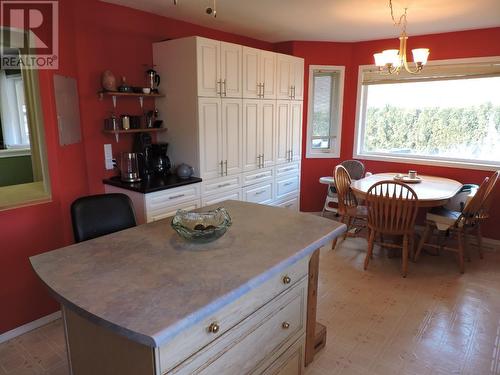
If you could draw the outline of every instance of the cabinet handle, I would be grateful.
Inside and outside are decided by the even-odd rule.
[[[171,196],[167,199],[171,200],[183,197],[186,195],[184,194],[178,194],[180,195]]]
[[[264,154],[262,154],[261,157],[261,168],[264,168]]]
[[[260,168],[261,163],[260,160],[261,157],[260,153],[257,157],[258,164],[258,168]]]
[[[220,184],[216,186],[219,188],[221,188],[226,187],[231,185],[231,183],[223,183],[225,184]]]
[[[265,83],[262,83],[262,98],[264,98],[265,94]]]
[[[223,96],[226,97],[227,95],[227,88],[226,79],[224,79],[223,82],[224,87]]]
[[[224,175],[223,162],[221,159],[220,164],[220,171],[222,177]]]
[[[293,182],[288,182],[283,185],[285,186],[289,186],[293,184]]]
[[[290,171],[296,168],[292,167],[289,167],[291,168],[286,168],[282,170],[282,174],[284,172]]]
[[[285,322],[282,323],[282,328],[285,329],[289,329],[290,327],[290,323],[285,321]]]
[[[252,179],[257,179],[262,178],[267,176],[264,174],[260,174],[256,176]]]
[[[285,275],[282,280],[284,284],[290,284],[291,282],[291,278],[287,275]]]
[[[222,85],[221,80],[217,80],[216,87],[216,89],[217,95],[221,95],[222,88],[221,87]]]
[[[256,191],[255,195],[260,195],[265,193],[266,191],[267,190],[262,190],[257,192]]]
[[[293,99],[293,86],[290,86],[290,96],[289,94],[290,99]]]
[[[228,173],[228,164],[227,160],[224,161],[225,169],[225,174],[227,177]]]
[[[208,332],[215,334],[219,332],[220,328],[219,324],[215,322],[214,322],[210,324],[208,328]]]

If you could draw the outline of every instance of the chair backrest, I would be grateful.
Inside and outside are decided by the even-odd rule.
[[[365,167],[363,163],[357,160],[346,160],[341,163],[341,164],[348,172],[351,178],[351,179],[358,180],[364,177],[365,173]]]
[[[136,220],[134,211],[131,200],[127,195],[119,193],[104,194],[81,197],[73,202],[71,206],[71,213],[74,237],[76,242],[80,242],[136,226]]]
[[[418,209],[418,197],[414,190],[406,184],[395,181],[380,181],[369,188],[366,196],[366,200],[368,211],[368,227],[380,233],[386,234],[401,235],[413,233]]]
[[[486,177],[483,181],[480,186],[476,192],[466,203],[462,211],[462,214],[459,220],[464,220],[467,222],[472,220],[476,218],[480,210],[486,194],[489,184],[489,177]]]
[[[339,214],[344,215],[347,209],[350,208],[356,207],[358,204],[357,200],[352,191],[350,187],[352,181],[350,176],[346,168],[341,165],[337,165],[334,172],[334,176],[335,186],[337,191],[338,197],[338,204]]]
[[[494,195],[495,188],[497,184],[500,179],[500,171],[496,171],[490,178],[488,184],[481,206],[479,214],[481,217],[485,218],[489,216],[489,210],[490,210]]]

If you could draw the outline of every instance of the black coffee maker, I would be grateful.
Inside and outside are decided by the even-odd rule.
[[[152,138],[150,134],[145,132],[136,134],[134,140],[133,148],[133,152],[139,153],[144,156],[139,158],[139,173],[141,178],[144,179],[149,177],[154,173],[152,164],[153,158],[153,149]]]
[[[159,143],[155,144],[152,144],[152,159],[151,166],[154,174],[159,175],[166,175],[170,173],[171,167],[171,163],[169,158],[167,154],[168,148],[168,143]]]

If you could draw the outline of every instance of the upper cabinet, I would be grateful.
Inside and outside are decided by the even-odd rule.
[[[197,50],[198,96],[205,97],[217,97],[242,98],[242,46],[230,43],[222,42],[204,38],[196,37]]]
[[[281,54],[277,54],[277,98],[280,99],[303,100],[303,92],[304,85],[303,81],[304,77],[304,61],[302,58]]]
[[[247,47],[243,47],[243,98],[276,99],[276,54],[272,52]]]

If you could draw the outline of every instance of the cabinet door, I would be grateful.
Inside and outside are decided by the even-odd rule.
[[[292,156],[292,161],[297,161],[301,160],[301,147],[302,125],[302,111],[303,103],[298,101],[291,101],[290,110],[290,116],[289,120],[290,130],[290,148]]]
[[[268,100],[261,100],[260,111],[260,117],[261,121],[260,128],[261,129],[260,136],[261,143],[260,146],[260,151],[263,156],[263,161],[264,167],[266,167],[274,165],[275,157],[275,132],[276,110],[276,102]]]
[[[259,86],[260,82],[259,71],[259,62],[260,50],[248,47],[243,47],[243,98],[259,98]]]
[[[197,69],[198,91],[198,96],[211,97],[215,97],[220,96],[220,42],[204,38],[197,38]]]
[[[289,149],[290,139],[289,128],[290,108],[290,100],[278,100],[276,110],[276,148],[277,146],[276,155],[276,163],[285,163],[289,161],[289,155],[290,147]]]
[[[222,80],[221,97],[242,98],[242,46],[230,43],[221,42],[220,46],[221,66],[221,72],[220,79]]]
[[[222,176],[222,168],[221,163],[223,159],[222,147],[223,139],[221,121],[221,98],[198,98],[199,114],[199,134],[200,156],[200,173],[202,178],[207,179]]]
[[[243,102],[243,170],[246,171],[258,169],[260,161],[259,139],[260,128],[259,113],[260,100],[254,99],[244,99]]]
[[[303,100],[304,76],[304,60],[300,58],[293,58],[293,66],[291,79],[292,81],[292,86],[294,87],[293,92],[294,96],[293,97],[294,100]]]
[[[277,99],[291,99],[291,89],[292,61],[290,56],[281,54],[277,54]]]
[[[276,54],[272,52],[266,51],[260,51],[260,81],[263,85],[263,93],[265,99],[276,99]]]
[[[232,175],[241,173],[242,169],[242,117],[242,99],[222,99],[222,124],[223,146],[224,175]]]

